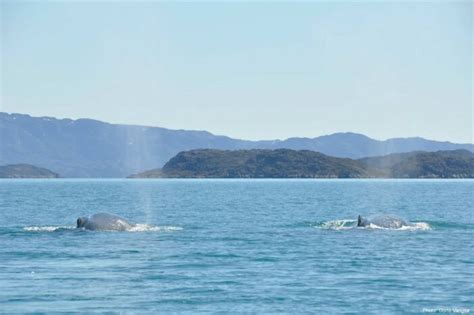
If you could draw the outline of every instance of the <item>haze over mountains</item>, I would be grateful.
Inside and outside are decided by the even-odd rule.
[[[339,133],[313,138],[290,138],[285,140],[263,141],[249,141],[214,135],[205,131],[170,130],[165,128],[114,124],[88,119],[58,119],[50,117],[32,117],[28,115],[0,113],[0,165],[25,163],[47,168],[64,177],[123,177],[146,170],[162,167],[170,158],[182,151],[205,148],[226,150],[247,149],[286,149],[318,151],[330,156],[355,159],[359,158],[415,151],[430,151],[463,149],[474,152],[474,145],[434,141],[421,138],[399,138],[379,141],[360,134],[350,133]]]
[[[59,178],[59,174],[50,171],[50,170],[26,164],[15,164],[13,165],[8,165],[0,166],[0,178]]]

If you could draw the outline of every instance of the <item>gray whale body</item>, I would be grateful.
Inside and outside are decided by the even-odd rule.
[[[366,227],[371,225],[375,225],[378,227],[384,228],[397,229],[406,226],[412,226],[412,224],[401,218],[393,215],[389,215],[383,214],[385,215],[377,215],[366,218],[359,215],[358,220],[357,227]]]
[[[125,231],[133,227],[134,225],[128,222],[125,219],[115,215],[106,213],[98,213],[88,217],[79,217],[77,220],[77,228],[83,228],[89,230],[116,231]]]

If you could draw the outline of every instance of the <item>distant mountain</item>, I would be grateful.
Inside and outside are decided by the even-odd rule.
[[[199,131],[167,130],[163,128],[109,124],[94,120],[86,119],[71,120],[67,119],[57,119],[48,117],[36,118],[25,115],[0,113],[0,164],[24,163],[44,166],[60,174],[64,177],[124,177],[129,174],[148,169],[161,166],[179,151],[206,147],[232,149],[244,142],[220,136],[215,136],[207,132]]]
[[[424,151],[428,152],[454,150],[462,149],[474,152],[474,144],[459,144],[429,140],[418,137],[410,138],[395,138],[382,141],[372,139],[364,135],[347,132],[345,133],[337,133],[330,135],[322,136],[315,138],[292,138],[282,141],[278,141],[270,147],[272,149],[281,148],[285,148],[297,150],[310,150],[320,152],[331,156],[344,157],[355,159],[374,156],[382,156],[394,153],[402,153],[416,151]]]
[[[414,151],[430,151],[463,149],[474,151],[474,144],[458,144],[426,140],[421,138],[393,139],[382,141],[375,140],[359,134],[349,133],[340,133],[314,138],[290,138],[286,140],[262,141],[250,141],[234,139],[224,136],[217,136],[205,131],[171,130],[157,127],[111,124],[89,119],[57,119],[50,117],[32,117],[28,115],[0,113],[0,164],[10,164],[23,163],[44,166],[66,177],[122,177],[145,170],[162,167],[168,160],[179,152],[202,148],[229,150],[246,149],[277,149],[281,148],[316,151],[336,157],[358,158]]]
[[[38,167],[32,165],[24,164],[16,164],[12,165],[8,165],[0,166],[0,178],[58,178],[59,175],[47,169]]]
[[[130,176],[132,178],[474,178],[474,153],[464,150],[429,152],[420,152],[399,154],[355,160],[346,158],[331,157],[320,153],[306,150],[299,151],[286,149],[268,150],[240,150],[232,151],[203,149],[181,152],[164,165],[163,169],[156,169]]]

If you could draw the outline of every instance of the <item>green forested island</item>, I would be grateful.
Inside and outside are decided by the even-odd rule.
[[[0,178],[59,178],[59,175],[47,169],[27,164],[14,164],[8,165],[0,166]]]
[[[165,164],[163,168],[150,170],[129,177],[134,178],[474,178],[474,153],[466,150],[440,151],[434,152],[414,152],[359,159],[339,158],[312,151],[283,149],[271,150],[226,150],[198,149],[179,153]]]
[[[167,162],[164,167],[129,176],[131,178],[474,178],[474,153],[466,150],[460,150],[429,152],[416,152],[404,153],[358,159],[341,158],[329,156],[321,153],[307,150],[293,150],[287,149],[265,150],[260,149],[246,150],[228,150],[198,149],[181,152]],[[47,169],[27,164],[0,165],[0,178],[59,178],[58,174]]]

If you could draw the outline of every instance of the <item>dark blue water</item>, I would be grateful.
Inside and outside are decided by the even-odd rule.
[[[0,188],[0,311],[4,313],[29,312],[78,312],[185,313],[209,312],[236,313],[415,313],[437,308],[453,308],[474,310],[474,215],[474,181],[428,180],[1,180]],[[146,227],[136,232],[97,232],[73,229],[77,216],[110,211]],[[391,213],[416,223],[415,228],[396,230],[352,228],[357,214]]]

